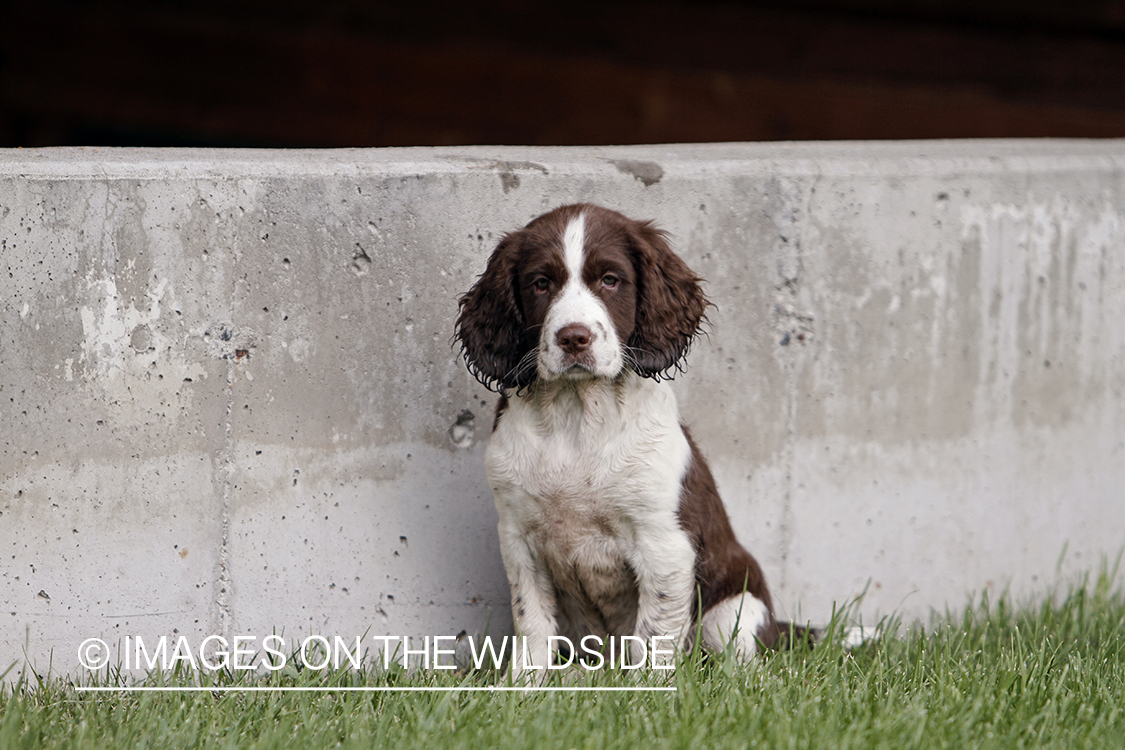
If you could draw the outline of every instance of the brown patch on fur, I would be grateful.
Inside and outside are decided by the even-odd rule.
[[[763,572],[754,557],[737,541],[708,465],[688,430],[683,428],[691,449],[691,460],[682,484],[679,517],[681,526],[688,534],[696,551],[695,576],[698,590],[693,617],[698,618],[720,602],[745,591],[764,602],[771,615],[757,634],[764,646],[772,646],[778,639],[778,628],[773,616],[772,602]]]

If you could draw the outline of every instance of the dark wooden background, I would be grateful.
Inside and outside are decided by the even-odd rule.
[[[798,0],[794,2],[668,2],[520,0],[409,2],[238,0],[64,2],[60,0],[11,0],[0,16],[0,146],[103,145],[312,147],[481,144],[610,144],[793,139],[869,139],[946,137],[1125,136],[1125,0],[920,0]]]

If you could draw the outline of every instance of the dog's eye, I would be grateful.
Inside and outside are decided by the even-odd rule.
[[[542,276],[535,279],[532,283],[534,289],[539,292],[544,292],[548,290],[551,282],[545,277]]]
[[[608,274],[602,277],[602,284],[606,287],[611,289],[616,287],[618,285],[620,280],[616,275]]]

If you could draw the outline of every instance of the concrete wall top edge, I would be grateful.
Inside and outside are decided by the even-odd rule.
[[[97,147],[25,149],[0,149],[0,176],[55,179],[105,178],[116,179],[269,177],[302,175],[355,176],[410,172],[457,173],[481,169],[533,170],[549,174],[578,174],[614,170],[616,160],[654,161],[666,172],[689,177],[700,172],[748,174],[763,169],[776,173],[825,175],[842,174],[936,174],[954,172],[991,173],[1013,170],[1042,173],[1077,169],[1103,171],[1125,170],[1125,139],[977,139],[965,140],[873,141],[678,144],[625,146],[490,146],[275,150],[267,149],[107,148]]]

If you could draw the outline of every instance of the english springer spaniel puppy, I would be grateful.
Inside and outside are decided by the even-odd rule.
[[[584,636],[667,637],[661,648],[684,647],[699,637],[707,650],[722,650],[730,640],[744,659],[776,641],[782,629],[774,618],[770,595],[758,562],[737,542],[707,463],[679,418],[675,395],[666,380],[679,368],[700,328],[708,302],[693,271],[669,249],[664,231],[593,204],[559,207],[502,238],[481,277],[461,299],[456,331],[469,369],[486,387],[501,392],[485,463],[499,516],[500,547],[510,585],[516,634],[527,638],[527,664],[543,666],[550,658],[549,636],[564,636],[577,645]],[[525,666],[523,657],[512,664],[517,677]]]

